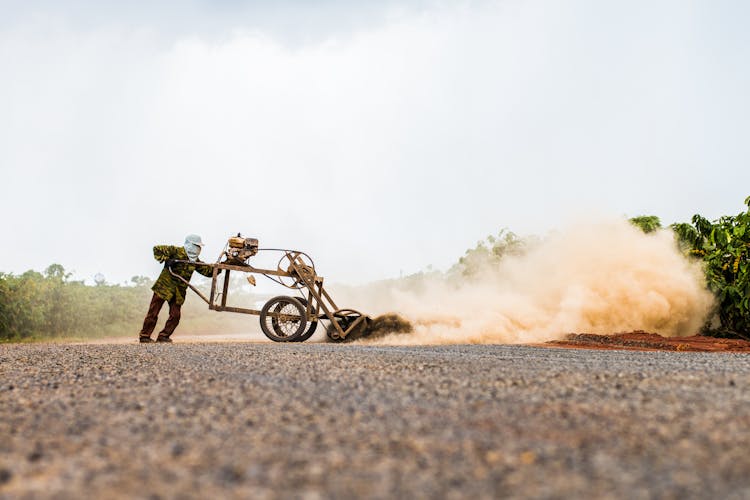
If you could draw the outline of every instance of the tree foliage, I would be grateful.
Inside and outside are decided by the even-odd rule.
[[[632,224],[639,228],[645,233],[650,233],[656,231],[662,227],[660,219],[658,216],[652,216],[639,216],[629,219]]]
[[[706,333],[722,336],[734,336],[750,339],[750,196],[744,200],[748,209],[735,216],[723,216],[713,222],[698,214],[693,216],[691,223],[678,223],[671,226],[683,251],[689,256],[703,260],[707,285],[710,290],[715,294],[717,301],[716,317],[718,321],[706,326]]]
[[[504,228],[499,231],[498,236],[490,235],[484,240],[479,241],[475,248],[467,250],[464,256],[459,259],[459,261],[448,273],[459,273],[465,277],[473,277],[483,272],[488,265],[495,265],[508,256],[518,256],[526,252],[528,245],[527,241],[519,237],[513,232]]]
[[[145,281],[132,286],[125,286],[101,284],[95,287],[86,286],[82,281],[70,281],[70,275],[60,264],[52,264],[42,273],[28,271],[20,275],[0,273],[0,340],[21,340],[33,338],[78,337],[113,334],[126,325],[130,327],[142,319],[144,304],[148,302],[150,291]]]

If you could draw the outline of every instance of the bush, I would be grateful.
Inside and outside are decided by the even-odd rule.
[[[661,222],[659,217],[655,216],[638,216],[630,219],[630,223],[641,229],[645,233],[650,233],[659,229],[662,227]]]
[[[20,275],[0,273],[0,340],[11,341],[38,338],[73,337],[85,337],[111,334],[124,327],[131,328],[142,319],[144,304],[148,303],[150,280],[142,281],[130,286],[108,285],[87,286],[82,282],[69,280],[70,276],[60,264],[53,264],[46,269],[44,274],[34,271],[28,271]]]
[[[679,223],[671,226],[683,251],[693,258],[703,259],[707,285],[717,298],[716,320],[705,326],[705,332],[710,335],[745,338],[750,340],[750,196],[744,200],[747,210],[735,216],[727,216],[711,221],[697,214],[693,216],[692,223]]]

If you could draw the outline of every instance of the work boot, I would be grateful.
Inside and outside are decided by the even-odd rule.
[[[142,343],[150,343],[155,342],[149,337],[151,336],[139,336],[139,342]]]
[[[172,341],[169,336],[161,335],[161,334],[157,336],[156,342],[172,343]]]

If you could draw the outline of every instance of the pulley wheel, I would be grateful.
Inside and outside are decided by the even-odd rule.
[[[310,280],[315,279],[315,271],[313,262],[306,254],[294,251],[290,251],[285,253],[280,259],[277,265],[277,270],[282,273],[292,274],[291,279],[293,283],[289,284],[285,281],[291,278],[287,277],[280,277],[284,286],[294,289],[300,289],[306,286],[303,281],[299,276],[293,274],[293,270],[292,263],[295,263],[300,272],[305,273],[305,277]]]

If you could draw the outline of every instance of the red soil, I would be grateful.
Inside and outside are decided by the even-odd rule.
[[[576,334],[567,335],[565,339],[547,342],[541,346],[552,347],[598,349],[657,351],[713,352],[750,352],[750,341],[735,339],[727,339],[702,336],[680,337],[663,337],[657,334],[639,331],[627,333],[622,333],[610,335]]]

